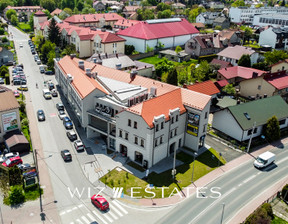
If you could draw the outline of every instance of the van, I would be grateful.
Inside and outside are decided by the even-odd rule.
[[[272,153],[268,151],[264,153],[263,153],[258,156],[254,162],[254,166],[257,168],[262,168],[266,167],[275,161],[275,154]]]
[[[46,99],[51,99],[52,98],[51,93],[48,89],[43,89],[43,97]]]

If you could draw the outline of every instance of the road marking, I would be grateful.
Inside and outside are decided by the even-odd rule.
[[[69,209],[65,211],[68,213],[72,211],[73,210]]]
[[[92,211],[97,218],[101,220],[104,224],[108,224],[101,216],[96,213],[96,211]]]
[[[120,210],[126,214],[128,214],[128,212],[121,206],[119,205],[121,204],[119,204],[114,200],[111,202],[114,203]]]
[[[258,175],[262,173],[260,170],[257,174]]]
[[[56,113],[52,113],[51,112],[50,117],[54,117],[57,116]]]
[[[94,217],[89,213],[87,213],[88,219],[89,217],[92,222],[96,221]]]
[[[61,216],[67,213],[65,212],[67,211],[64,211],[59,214]]]
[[[74,224],[74,222],[70,222],[70,224]]]
[[[112,213],[110,209],[109,213],[116,221],[118,218],[113,212]]]
[[[79,219],[75,220],[80,224],[83,224],[81,220]]]
[[[108,205],[114,210],[112,211],[115,211],[118,215],[122,217],[123,215],[118,209],[113,206],[111,205],[113,204]]]
[[[256,177],[256,175],[252,175],[252,176],[243,181],[243,183],[247,183],[248,182],[254,178]]]
[[[110,216],[106,213],[103,213],[103,215],[108,221],[112,223],[113,221],[113,219],[109,217]]]
[[[242,184],[238,184],[238,187],[242,186]]]
[[[80,208],[84,206],[85,205],[81,204],[76,207]]]
[[[81,216],[82,220],[87,224],[90,224],[89,220],[84,216]]]
[[[78,207],[73,207],[72,210],[76,210],[77,208]]]

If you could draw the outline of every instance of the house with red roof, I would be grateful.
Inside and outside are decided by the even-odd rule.
[[[268,74],[264,77],[264,79],[269,85],[265,88],[266,95],[269,96],[280,95],[287,103],[288,101],[288,77],[286,73],[284,72],[280,73],[276,73]]]
[[[274,73],[284,71],[286,71],[287,73],[288,69],[288,59],[286,59],[281,61],[280,61],[272,65],[271,66],[271,73]]]
[[[186,19],[176,18],[171,18],[167,19],[148,20],[144,22],[139,23],[123,30],[117,31],[117,35],[125,39],[127,45],[134,45],[136,51],[144,53],[147,49],[147,45],[151,48],[155,48],[159,43],[164,44],[165,48],[170,48],[178,46],[183,46],[188,40],[197,35],[198,35],[199,31],[190,23]]]
[[[114,30],[122,30],[135,25],[141,22],[141,21],[136,20],[122,19],[123,20],[118,20],[114,25]]]
[[[188,85],[184,87],[186,88],[193,91],[198,92],[203,94],[208,95],[212,97],[212,99],[218,96],[216,95],[221,92],[219,90],[216,86],[213,81],[209,80],[199,83],[196,83],[192,85]]]
[[[141,76],[133,71],[130,73],[81,60],[72,56],[66,56],[55,62],[55,77],[69,104],[72,105],[71,110],[77,118],[81,126],[86,132],[87,137],[95,140],[96,137],[105,136],[108,149],[121,153],[123,157],[127,157],[133,162],[145,168],[149,168],[169,156],[182,147],[187,147],[200,154],[205,150],[204,146],[208,120],[211,97],[207,95],[187,89],[182,88]]]

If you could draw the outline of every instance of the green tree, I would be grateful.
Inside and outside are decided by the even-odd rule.
[[[48,60],[47,62],[48,70],[52,70],[54,73],[54,58],[56,58],[56,55],[54,50],[51,50],[48,54]]]
[[[168,72],[167,81],[168,84],[176,85],[177,87],[178,83],[178,77],[176,68],[174,67],[173,69]]]
[[[270,69],[269,65],[265,62],[258,62],[260,63],[256,63],[252,65],[252,69],[253,68],[265,71],[269,71]]]
[[[93,8],[89,8],[89,9],[88,13],[91,14],[95,14],[96,12],[97,11]]]
[[[60,29],[58,25],[57,24],[56,20],[53,18],[52,18],[49,24],[48,31],[48,40],[49,40],[53,43],[55,43],[58,47],[61,43],[61,38]]]
[[[21,185],[14,185],[16,186],[12,186],[10,187],[9,198],[9,202],[11,205],[15,205],[23,203],[25,199],[25,197],[23,189]]]
[[[49,10],[47,11],[51,12],[56,9],[57,5],[55,1],[56,0],[41,0],[40,3],[40,4],[43,8]]]
[[[231,7],[234,7],[245,6],[245,2],[242,0],[237,0],[231,4]]]
[[[132,55],[132,53],[133,53],[135,49],[134,45],[125,45],[125,55]]]
[[[189,10],[185,11],[185,13],[188,17],[188,21],[190,22],[194,22],[196,21],[196,17],[200,14],[207,11],[206,10],[204,7],[196,7],[198,8],[194,8],[190,10],[188,9]]]
[[[42,62],[46,64],[48,61],[48,55],[50,51],[55,50],[56,45],[53,43],[49,41],[47,41],[42,45],[41,49],[41,53],[40,57],[42,61]]]
[[[249,67],[251,67],[251,60],[249,55],[247,54],[243,54],[245,55],[242,55],[238,62],[238,66]]]
[[[222,27],[219,25],[218,25],[213,28],[216,30],[222,30]]]
[[[67,15],[68,13],[70,17],[73,13],[71,9],[69,8],[64,8],[64,10],[63,11],[67,13]]]
[[[286,184],[282,189],[281,193],[282,197],[283,200],[288,201],[288,184]]]
[[[35,38],[35,43],[38,47],[39,50],[41,50],[42,46],[45,42],[45,39],[43,35],[39,34],[37,34]]]
[[[183,49],[179,46],[176,46],[175,51],[178,55],[182,50]]]
[[[288,55],[286,51],[282,50],[274,50],[271,52],[266,52],[264,55],[265,61],[268,65],[272,65],[280,61],[288,58]]]
[[[9,70],[7,66],[4,65],[0,67],[0,76],[3,77],[7,74],[9,74]]]
[[[6,36],[2,37],[2,41],[1,39],[2,43],[8,42],[8,40]]]
[[[267,138],[271,141],[274,141],[280,139],[280,129],[279,122],[276,116],[272,116],[267,122],[264,129],[264,133],[266,137]]]
[[[52,17],[49,11],[46,9],[47,10],[43,10],[43,11],[46,15],[48,18],[48,19],[52,18]]]
[[[174,64],[172,61],[168,61],[167,58],[164,58],[164,60],[156,64],[155,69],[156,76],[159,78],[161,78],[162,74],[169,71],[173,69],[175,65]]]
[[[13,9],[9,9],[8,11],[7,9],[6,16],[8,19],[9,20],[11,20],[12,15],[18,16],[17,15],[17,14],[15,10]]]
[[[139,21],[153,19],[155,18],[154,13],[154,11],[147,8],[143,8],[145,9],[138,9],[137,12],[137,20],[141,20]]]
[[[244,40],[243,40],[245,44],[246,41],[250,42],[248,41],[252,38],[253,32],[252,28],[251,28],[247,26],[241,26],[240,29],[244,31]]]
[[[160,11],[159,12],[158,11],[157,18],[161,19],[159,18],[170,18],[172,14],[172,12],[169,8],[168,10]]]
[[[146,53],[149,52],[153,51],[155,49],[152,47],[150,47],[147,43],[146,48],[146,52],[145,50]]]
[[[32,13],[29,20],[28,24],[29,24],[32,30],[34,29],[34,14],[36,13]]]
[[[229,84],[225,86],[222,90],[224,92],[229,95],[235,95],[236,93],[235,86],[234,88],[232,84]]]
[[[271,218],[268,215],[266,210],[262,207],[259,208],[250,215],[248,217],[245,221],[244,224],[250,224],[263,223],[267,223],[267,224],[271,222]]]
[[[8,172],[9,172],[9,185],[11,186],[18,185],[22,184],[22,180],[21,171],[17,166],[13,166],[15,167],[10,168]]]
[[[212,74],[212,71],[211,71],[209,63],[205,60],[203,61],[201,61],[198,67],[195,69],[194,76],[195,77],[197,81],[201,82],[202,81],[208,80],[210,75],[211,72]]]
[[[14,6],[14,2],[11,0],[1,0],[0,3],[0,11],[3,12],[3,11],[8,5],[13,6]]]
[[[76,5],[75,6],[75,1],[67,0],[61,0],[61,7],[62,9],[67,8],[74,9]]]
[[[0,28],[0,35],[3,35],[5,32],[6,31],[2,28]]]
[[[84,7],[84,2],[81,0],[79,0],[76,6],[79,11],[82,11]],[[70,13],[70,15],[71,15],[71,14]]]
[[[264,203],[262,206],[262,208],[266,210],[267,214],[271,219],[272,221],[274,218],[273,210],[271,204],[267,203]]]
[[[63,50],[61,53],[62,56],[74,54],[77,54],[76,48],[74,44],[68,44]]]
[[[156,8],[157,11],[163,11],[169,9],[171,10],[171,6],[162,2],[158,4]]]
[[[11,17],[11,24],[15,26],[17,26],[19,22],[17,16],[13,15]]]

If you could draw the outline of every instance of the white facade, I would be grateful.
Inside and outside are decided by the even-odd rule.
[[[263,27],[267,26],[280,27],[288,27],[288,11],[287,14],[270,14],[258,15],[254,16],[253,21],[253,25]]]
[[[281,14],[286,13],[288,13],[288,8],[284,7],[264,7],[256,8],[253,6],[249,8],[247,7],[236,7],[238,8],[231,7],[229,11],[229,16],[231,20],[231,22],[237,23],[241,23],[243,22],[252,24],[254,16],[256,15],[267,14],[273,14],[275,15],[279,13]]]
[[[259,44],[260,46],[265,45],[269,45],[273,48],[275,49],[277,39],[277,35],[273,32],[272,27],[269,28],[261,32],[259,36]]]

